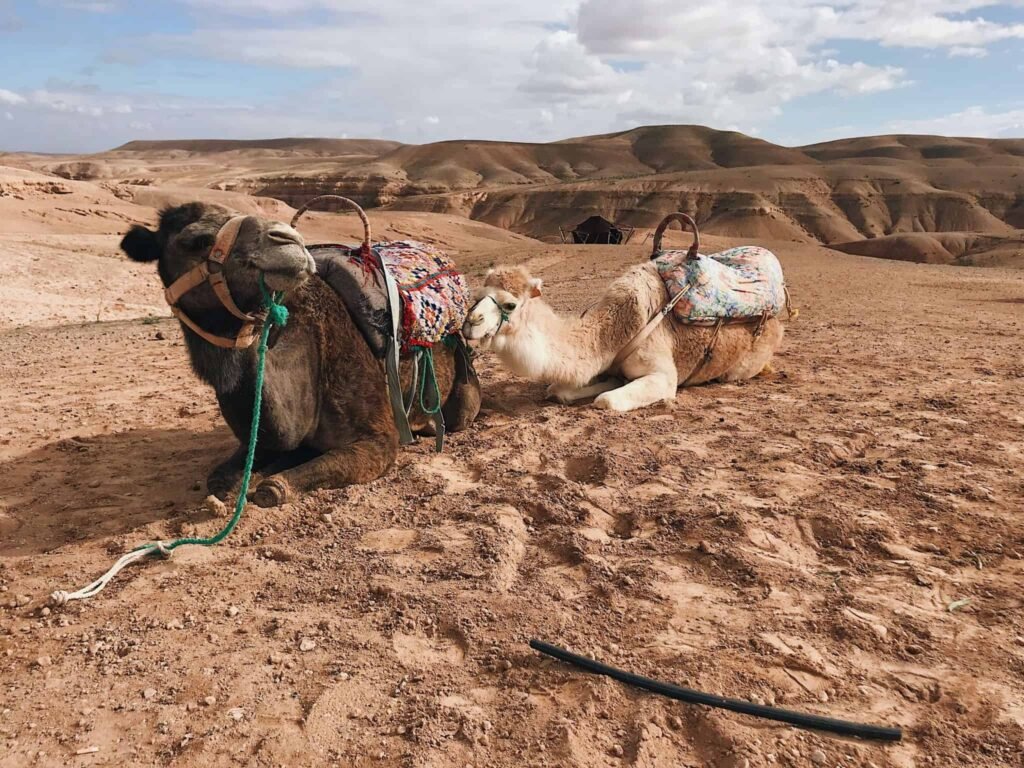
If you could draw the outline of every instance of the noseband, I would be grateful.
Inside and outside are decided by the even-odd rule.
[[[222,226],[205,260],[172,283],[165,291],[164,297],[175,317],[204,340],[217,347],[228,349],[245,349],[252,345],[258,336],[257,326],[263,322],[262,313],[252,314],[242,312],[233,300],[224,273],[224,266],[235,243],[245,216],[235,216]],[[244,323],[234,338],[218,336],[204,330],[181,309],[178,303],[183,296],[204,283],[209,284],[225,309]]]
[[[490,299],[496,306],[499,312],[500,316],[499,324],[491,336],[492,338],[498,334],[505,323],[510,322],[510,316],[492,294],[488,294],[473,305],[473,306],[470,310],[470,315],[485,299]]]

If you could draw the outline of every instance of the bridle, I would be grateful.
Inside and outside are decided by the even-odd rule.
[[[496,306],[500,315],[500,320],[498,326],[490,335],[491,339],[499,333],[504,324],[510,322],[510,314],[504,310],[502,306],[492,294],[487,294],[474,304],[470,309],[469,315],[486,299],[490,299]]]
[[[195,333],[210,344],[224,349],[245,349],[252,345],[258,337],[257,327],[263,323],[263,313],[245,313],[240,310],[232,298],[224,273],[224,266],[229,257],[246,216],[235,216],[222,226],[205,260],[174,281],[165,291],[164,296],[174,316]],[[244,323],[234,338],[218,336],[204,330],[181,309],[178,303],[183,296],[204,283],[209,284],[225,309]]]

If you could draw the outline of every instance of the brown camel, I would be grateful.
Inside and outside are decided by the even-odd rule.
[[[374,356],[339,296],[322,280],[314,277],[315,266],[298,232],[283,223],[249,215],[242,222],[223,268],[232,300],[243,313],[257,313],[262,305],[258,279],[261,272],[269,289],[286,292],[287,325],[271,332],[251,501],[260,506],[276,506],[311,490],[369,482],[383,475],[395,460],[399,440],[386,387],[383,363]],[[257,349],[255,344],[242,349],[217,347],[182,321],[182,328],[193,371],[214,389],[223,417],[241,444],[229,459],[213,469],[207,481],[210,492],[223,498],[236,490],[241,478],[251,424]],[[134,261],[155,262],[165,288],[207,259],[222,228],[234,215],[216,204],[192,203],[162,210],[157,231],[136,225],[126,234],[120,246]],[[479,410],[481,388],[463,346],[435,348],[435,368],[448,431],[457,431],[471,425]],[[203,283],[181,296],[177,306],[206,335],[233,340],[243,324],[230,313],[209,283]],[[416,405],[409,418],[414,431],[429,432],[431,420]],[[404,363],[401,379],[408,386],[412,379],[412,364]]]

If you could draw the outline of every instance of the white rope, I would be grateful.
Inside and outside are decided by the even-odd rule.
[[[158,553],[165,557],[169,557],[171,553],[164,542],[157,542],[132,551],[124,555],[102,576],[87,586],[74,592],[56,591],[51,594],[51,601],[58,606],[62,606],[73,600],[87,599],[96,595],[103,590],[110,581],[124,568],[133,563],[153,554]]]

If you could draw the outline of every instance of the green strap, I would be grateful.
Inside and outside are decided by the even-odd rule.
[[[420,348],[417,352],[415,365],[421,366],[419,377],[420,382],[418,395],[420,408],[424,414],[431,416],[435,426],[435,448],[438,453],[442,452],[444,443],[445,431],[445,425],[442,410],[442,399],[437,380],[433,357],[433,352],[431,348]],[[428,382],[428,378],[433,390],[434,405],[430,407],[426,406],[425,395]]]

